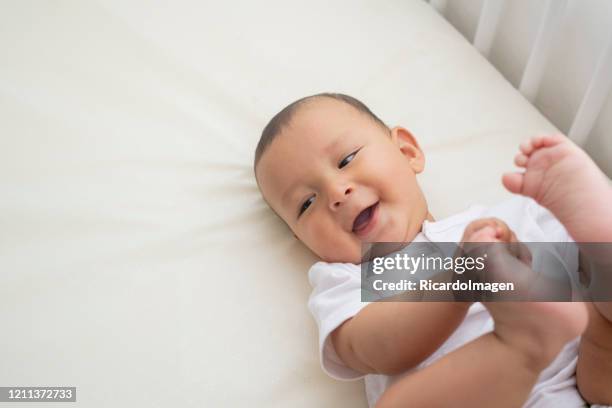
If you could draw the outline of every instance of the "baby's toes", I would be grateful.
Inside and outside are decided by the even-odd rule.
[[[520,153],[515,156],[514,163],[519,167],[526,167],[526,166],[528,162],[528,156],[523,153]]]
[[[528,156],[532,153],[534,149],[533,142],[534,138],[530,138],[530,139],[523,142],[519,145],[519,149],[522,154],[526,156]]]
[[[505,173],[502,178],[502,183],[509,192],[516,194],[520,194],[522,193],[524,178],[524,173]]]
[[[558,134],[551,134],[534,137],[531,142],[534,148],[534,149],[538,149],[548,147],[552,147],[567,141],[566,137],[562,135],[557,133]]]
[[[564,135],[560,133],[554,133],[556,134],[551,134],[546,136],[545,144],[550,147],[551,146],[557,145],[563,143],[568,143],[570,140]]]

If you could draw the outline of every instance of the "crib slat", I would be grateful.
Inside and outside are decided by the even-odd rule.
[[[444,15],[447,4],[447,0],[429,0],[430,4],[437,10],[439,14]]]
[[[505,0],[485,0],[482,7],[473,43],[482,55],[488,58],[496,32],[499,20],[505,6]]]
[[[586,91],[568,134],[570,138],[580,145],[585,144],[592,129],[595,124],[599,114],[603,107],[612,88],[612,30],[609,35],[609,39],[600,56],[592,78]]]
[[[563,21],[567,4],[567,0],[547,0],[544,13],[540,21],[540,25],[527,63],[525,67],[519,87],[519,91],[531,102],[535,100],[540,86],[550,51],[552,47],[554,38]]]

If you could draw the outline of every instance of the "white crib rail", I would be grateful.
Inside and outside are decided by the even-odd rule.
[[[547,0],[545,11],[542,17],[536,38],[532,47],[530,55],[523,73],[519,87],[520,92],[532,103],[535,101],[543,76],[553,42],[563,20],[566,9],[567,0]]]
[[[499,21],[505,5],[505,0],[488,0],[483,3],[483,6],[474,38],[473,43],[482,55],[488,58],[489,56]]]
[[[576,143],[583,145],[586,141],[596,121],[599,114],[604,106],[606,99],[612,88],[612,30],[611,28],[608,42],[600,56],[594,75],[583,98],[568,134]]]
[[[441,14],[443,15],[447,4],[447,0],[428,0],[433,7]]]
[[[518,87],[519,91],[532,103],[536,100],[541,83],[546,72],[548,56],[555,43],[566,16],[568,0],[546,0],[545,10],[539,24],[538,31],[534,41]],[[612,25],[607,43],[600,55],[596,68],[570,127],[568,136],[581,145],[585,144],[591,132],[612,88]],[[480,12],[473,43],[482,55],[488,58],[493,44],[498,26],[508,0],[484,0]],[[427,0],[440,14],[444,15],[448,0]]]

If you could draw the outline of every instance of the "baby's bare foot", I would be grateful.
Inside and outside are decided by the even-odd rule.
[[[607,178],[585,152],[562,134],[535,137],[520,146],[520,152],[515,159],[516,165],[525,169],[524,173],[506,173],[503,177],[503,184],[510,192],[524,195],[532,198],[552,212],[564,225],[574,240],[581,242],[612,242],[612,208],[609,204],[612,200],[612,186]]]

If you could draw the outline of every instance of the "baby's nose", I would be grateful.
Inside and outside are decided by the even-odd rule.
[[[333,196],[331,201],[332,203],[332,208],[333,210],[338,208],[347,198],[352,192],[353,191],[352,187],[346,187],[346,188],[339,190],[337,195]],[[343,192],[341,191],[344,190]]]

